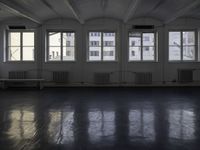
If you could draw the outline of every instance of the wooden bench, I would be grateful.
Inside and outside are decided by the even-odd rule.
[[[16,82],[36,82],[38,87],[39,87],[40,90],[43,89],[43,82],[46,80],[42,79],[0,79],[1,84],[2,82],[2,87],[4,90],[7,86],[7,83],[11,82],[9,83]]]

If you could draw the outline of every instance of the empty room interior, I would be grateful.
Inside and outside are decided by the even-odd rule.
[[[200,32],[200,0],[0,0],[0,150],[199,150],[200,144]]]

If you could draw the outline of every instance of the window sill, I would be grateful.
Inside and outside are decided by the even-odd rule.
[[[5,61],[2,63],[11,64],[36,64],[38,62],[34,61]]]
[[[59,64],[72,63],[76,63],[78,61],[46,61],[43,63],[48,64]]]
[[[159,61],[128,61],[128,63],[159,63]]]
[[[189,63],[200,63],[200,61],[168,61],[168,63],[172,64],[176,64]]]
[[[86,63],[118,63],[118,61],[117,60],[113,61],[91,61],[87,60]]]

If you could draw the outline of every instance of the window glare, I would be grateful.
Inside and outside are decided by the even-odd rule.
[[[75,32],[49,32],[48,36],[49,36],[48,54],[48,60],[51,61],[74,61],[75,59]]]
[[[20,31],[22,32],[9,32],[8,35],[9,36],[8,39],[8,61],[34,61],[34,44],[35,46],[34,37],[34,32],[26,32]]]
[[[20,61],[20,57],[21,53],[20,51],[20,47],[9,47],[8,51],[9,49],[9,56],[8,60],[11,61]]]
[[[30,32],[27,32],[23,33],[23,46],[34,46],[34,33]]]
[[[20,46],[21,43],[20,32],[10,32],[9,35],[9,46]]]

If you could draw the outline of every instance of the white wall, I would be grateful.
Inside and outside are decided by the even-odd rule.
[[[82,83],[93,85],[93,74],[96,72],[115,72],[111,74],[111,82],[118,86],[121,83],[132,84],[134,78],[132,72],[145,71],[153,73],[153,84],[162,84],[163,81],[170,82],[173,80],[177,80],[177,69],[184,68],[200,69],[200,65],[199,62],[168,62],[168,31],[175,29],[193,29],[198,30],[200,25],[200,21],[192,18],[181,18],[168,25],[164,26],[161,21],[151,18],[139,18],[132,20],[125,24],[122,21],[108,18],[99,18],[97,19],[89,20],[83,25],[79,24],[77,21],[68,19],[64,20],[60,19],[50,20],[39,26],[25,19],[15,20],[13,19],[2,22],[0,28],[0,78],[8,78],[8,71],[15,70],[28,70],[31,77],[35,78],[40,77],[50,80],[51,78],[51,72],[57,70],[69,71],[70,84],[74,84],[78,85]],[[4,62],[4,58],[6,29],[7,25],[25,25],[36,30],[36,46],[35,50],[36,54],[36,62]],[[133,24],[143,25],[147,24],[151,24],[155,25],[159,37],[158,44],[158,62],[128,62],[128,32],[130,31]],[[76,62],[45,62],[46,40],[46,30],[55,30],[53,29],[75,31],[76,35]],[[87,33],[92,30],[103,31],[108,30],[115,31],[117,38],[116,45],[117,57],[117,61],[113,62],[88,62],[87,59]],[[195,80],[199,80],[197,74]]]

